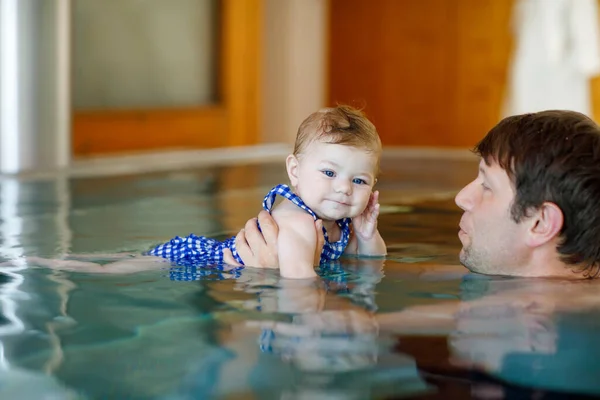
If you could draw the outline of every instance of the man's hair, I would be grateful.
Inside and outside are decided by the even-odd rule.
[[[359,110],[346,105],[339,105],[332,108],[324,108],[308,116],[301,124],[297,133],[293,154],[297,156],[304,153],[307,147],[315,141],[321,141],[327,143],[344,145],[362,149],[375,154],[378,160],[377,168],[378,166],[382,148],[381,142],[377,131],[372,122]]]
[[[497,162],[508,174],[515,188],[515,196],[511,209],[512,218],[518,223],[532,210],[538,209],[546,202],[552,202],[562,210],[564,221],[557,249],[563,262],[583,272],[586,277],[597,277],[600,267],[600,129],[590,118],[578,112],[558,110],[550,110],[541,112],[507,117],[497,124],[475,148],[474,152],[482,157],[488,165],[493,161]]]

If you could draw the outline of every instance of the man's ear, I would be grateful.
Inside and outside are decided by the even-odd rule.
[[[299,162],[297,158],[297,157],[292,154],[290,154],[286,159],[286,168],[290,182],[292,186],[292,187],[296,187],[298,184],[298,174]]]
[[[537,246],[542,245],[552,240],[559,235],[564,223],[564,216],[562,210],[555,204],[551,202],[544,202],[531,219],[532,226],[531,224],[527,241],[530,246]]]

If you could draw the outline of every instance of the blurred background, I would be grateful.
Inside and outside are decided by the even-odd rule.
[[[571,108],[595,117],[600,116],[600,63],[596,0],[105,0],[0,0],[1,77],[0,162],[2,173],[67,167],[80,160],[107,156],[196,149],[226,149],[250,146],[248,151],[275,144],[292,145],[299,123],[309,114],[323,106],[344,103],[363,108],[379,129],[385,147],[460,149],[471,148],[503,115],[549,108]]]

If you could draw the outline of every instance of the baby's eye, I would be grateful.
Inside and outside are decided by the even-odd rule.
[[[352,182],[355,184],[362,185],[368,183],[364,180],[359,178],[354,178]]]
[[[321,172],[324,172],[322,173],[329,177],[334,177],[335,175],[335,173],[333,171],[329,170],[325,170]]]

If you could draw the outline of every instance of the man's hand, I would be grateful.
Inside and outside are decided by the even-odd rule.
[[[277,239],[279,231],[278,226],[271,214],[262,209],[257,218],[249,219],[244,228],[237,235],[235,241],[236,248],[245,265],[260,268],[279,268]],[[324,238],[322,228],[322,221],[318,220],[315,223],[315,228],[317,232],[317,243],[315,255],[315,265],[319,265],[320,257],[324,242]],[[224,253],[224,263],[236,266],[240,265],[234,258],[230,250],[225,248]],[[257,221],[260,226],[261,230],[258,230]]]
[[[321,255],[325,240],[324,237],[322,221],[321,219],[315,221],[315,227],[317,235],[317,243],[315,251],[314,260],[314,265],[316,266],[320,265],[320,261]]]
[[[259,213],[258,218],[253,218],[247,221],[244,228],[236,235],[235,244],[238,253],[245,265],[260,268],[278,268],[278,257],[277,246],[278,226],[270,214],[263,210]],[[231,265],[240,265],[234,258],[230,250],[225,248],[224,253],[224,263]],[[261,230],[258,229],[257,220],[260,225]]]

